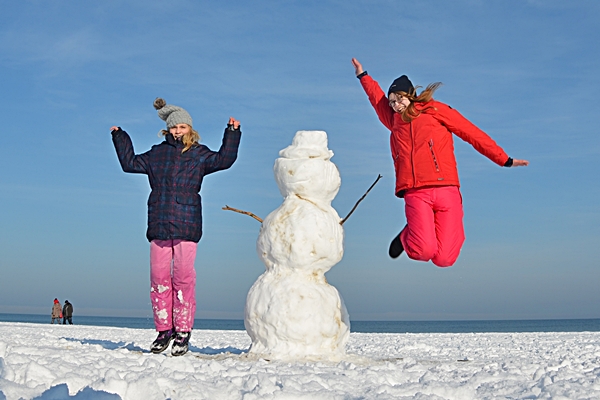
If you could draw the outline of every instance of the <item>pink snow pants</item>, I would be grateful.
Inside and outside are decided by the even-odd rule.
[[[191,331],[193,327],[196,304],[195,294],[196,276],[194,265],[197,247],[197,243],[191,241],[177,240],[153,240],[150,245],[151,287],[150,294],[156,331],[168,330],[174,327],[177,332],[186,332]]]
[[[405,197],[405,209],[407,225],[400,235],[401,242],[409,258],[421,261],[432,261],[437,267],[448,267],[453,265],[457,259],[465,239],[463,223],[463,211],[461,195],[458,186],[443,186],[407,190]]]

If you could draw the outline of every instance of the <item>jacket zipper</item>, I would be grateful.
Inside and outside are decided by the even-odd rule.
[[[417,186],[416,179],[414,161],[414,149],[415,147],[414,142],[413,129],[412,120],[410,123],[410,129],[411,149],[411,165],[413,180],[413,187]]]
[[[434,144],[433,139],[430,139],[429,144],[430,149],[431,153],[434,163],[436,170],[439,174],[440,171],[438,163],[434,150]]]

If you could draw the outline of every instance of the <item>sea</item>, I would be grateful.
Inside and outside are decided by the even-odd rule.
[[[351,321],[351,332],[374,333],[479,333],[496,332],[500,333],[539,332],[600,332],[600,319],[534,319],[532,320],[483,320],[419,321]],[[148,329],[154,329],[153,318],[129,317],[81,316],[74,315],[73,324]],[[194,329],[217,330],[245,330],[243,320],[217,319],[195,319]],[[51,320],[49,315],[23,314],[14,314],[0,313],[0,322],[22,322],[27,323],[50,324]]]

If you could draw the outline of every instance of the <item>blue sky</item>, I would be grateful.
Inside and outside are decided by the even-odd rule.
[[[241,120],[243,133],[238,160],[231,169],[207,177],[202,188],[204,231],[196,259],[198,318],[242,318],[246,292],[265,268],[254,251],[260,223],[246,216],[221,210],[225,204],[265,217],[282,203],[271,169],[280,149],[288,146],[297,130],[326,130],[343,183],[333,205],[343,217],[380,173],[384,177],[345,224],[345,255],[326,277],[340,291],[353,320],[519,319],[524,318],[600,318],[600,264],[597,251],[600,246],[598,101],[600,60],[600,3],[593,1],[318,1],[129,1],[75,2],[13,1],[5,4],[0,29],[1,107],[5,134],[0,150],[0,255],[0,312],[49,314],[53,298],[70,299],[79,315],[149,316],[149,245],[145,238],[148,184],[145,176],[122,173],[111,142],[109,127],[117,124],[130,133],[138,154],[161,140],[156,133],[165,126],[151,105],[157,96],[188,109],[205,144],[217,150],[229,115]],[[447,270],[405,258],[392,260],[386,255],[389,242],[404,224],[403,201],[395,197],[388,131],[381,125],[354,75],[350,59],[355,56],[385,89],[395,77],[406,73],[417,86],[442,81],[435,98],[451,105],[493,137],[512,157],[530,160],[529,168],[501,169],[456,137],[455,143],[465,209],[466,241],[457,264]]]

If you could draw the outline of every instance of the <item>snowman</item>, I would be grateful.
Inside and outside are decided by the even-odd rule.
[[[299,359],[340,360],[344,355],[350,331],[349,317],[343,301],[337,290],[327,282],[324,274],[342,259],[344,233],[338,214],[331,204],[341,185],[341,181],[338,169],[330,160],[334,153],[327,148],[327,136],[325,131],[298,131],[291,145],[280,151],[274,166],[275,179],[284,200],[282,205],[267,216],[262,224],[257,243],[257,253],[266,266],[266,270],[257,280],[249,291],[246,302],[244,323],[252,342],[249,353],[270,359]]]

